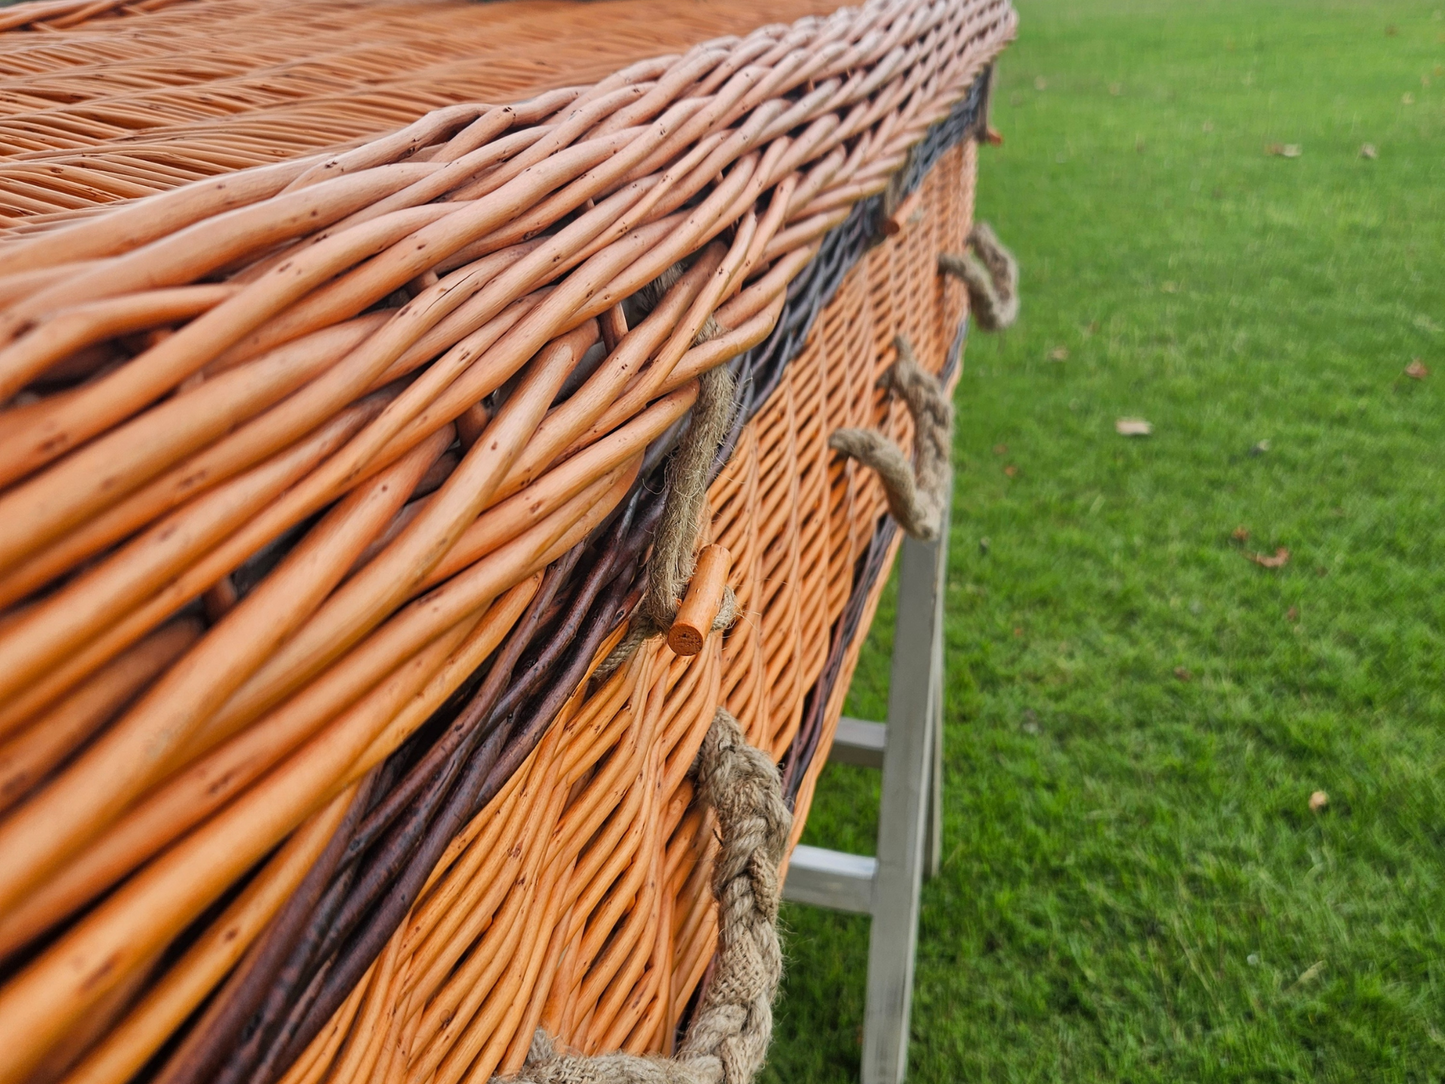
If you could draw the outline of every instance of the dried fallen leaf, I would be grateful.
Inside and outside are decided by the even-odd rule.
[[[1371,143],[1366,142],[1362,144],[1359,150],[1359,157],[1366,159],[1375,160],[1378,156],[1378,149]]]
[[[1250,532],[1247,527],[1240,525],[1232,533],[1232,538],[1241,542],[1246,541],[1250,536]]]
[[[1006,444],[1000,443],[994,446],[992,450],[995,455],[1003,455],[1007,453],[1008,447]]]
[[[1302,154],[1302,146],[1297,144],[1284,144],[1280,154],[1287,158],[1299,158]]]
[[[1209,121],[1204,121],[1202,127],[1202,131],[1206,133],[1210,133],[1214,131],[1214,127],[1213,123]]]
[[[1259,441],[1249,449],[1249,454],[1256,457],[1264,454],[1270,450],[1270,442],[1267,438]]]
[[[1013,630],[1013,635],[1017,638],[1022,637],[1024,631],[1022,627],[1015,627]]]
[[[1297,623],[1299,620],[1299,609],[1295,606],[1291,606],[1286,613],[1286,619],[1292,623]]]
[[[1284,547],[1279,547],[1273,556],[1254,553],[1244,554],[1248,559],[1260,566],[1269,569],[1277,569],[1283,567],[1288,561],[1290,557],[1290,551]]]
[[[1415,358],[1404,369],[1404,374],[1416,380],[1424,380],[1429,374],[1429,370],[1419,358]]]
[[[1018,469],[1016,465],[1010,464],[1003,468],[1005,475],[1011,478],[1016,477],[1018,473]]]
[[[1401,103],[1405,105],[1413,105],[1415,102],[1415,96],[1411,92],[1407,92],[1402,95]]]
[[[1303,986],[1315,980],[1323,971],[1325,967],[1325,960],[1319,960],[1314,963],[1298,976],[1294,984],[1296,986]]]
[[[1150,436],[1154,430],[1152,424],[1146,420],[1134,418],[1120,418],[1116,420],[1115,427],[1117,433],[1126,436]]]
[[[1310,796],[1308,803],[1311,812],[1318,814],[1328,806],[1329,802],[1329,796],[1324,790],[1316,790]]]
[[[1048,357],[1050,361],[1061,362],[1067,360],[1069,356],[1069,350],[1064,346],[1058,346],[1049,352]]]
[[[1174,675],[1180,682],[1188,682],[1192,680],[1192,672],[1185,667],[1179,666],[1174,669]]]

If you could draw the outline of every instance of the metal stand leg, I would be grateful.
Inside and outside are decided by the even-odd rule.
[[[943,691],[943,609],[949,516],[945,509],[941,542],[929,544],[905,538],[902,549],[887,725],[842,719],[830,759],[883,768],[877,860],[799,845],[794,852],[783,894],[786,899],[872,915],[861,1074],[862,1084],[900,1084],[906,1072],[915,949],[922,879],[937,871],[941,853],[942,706]]]

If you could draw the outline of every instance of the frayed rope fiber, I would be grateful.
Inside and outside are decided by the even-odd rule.
[[[907,534],[926,542],[936,541],[940,536],[943,511],[951,478],[953,409],[938,380],[920,366],[909,341],[900,334],[895,340],[898,358],[877,383],[903,399],[915,424],[916,465],[911,465],[899,447],[884,435],[874,430],[847,428],[836,430],[828,440],[829,447],[875,470],[883,486],[890,513]]]
[[[511,1080],[524,1084],[750,1084],[766,1057],[772,1030],[772,1004],[782,975],[782,955],[776,926],[780,895],[778,869],[788,842],[792,818],[783,800],[777,768],[764,753],[748,744],[735,717],[719,707],[694,765],[700,794],[718,819],[720,847],[714,866],[713,891],[719,906],[719,945],[715,972],[675,1058],[612,1053],[591,1057],[558,1052],[550,1038],[540,1029],[535,1033],[525,1065]]]
[[[702,374],[690,424],[667,467],[667,496],[647,567],[647,587],[627,634],[599,666],[595,676],[601,680],[613,672],[646,640],[668,632],[676,616],[680,600],[695,568],[700,519],[707,493],[708,475],[713,459],[728,430],[734,407],[735,381],[729,369],[720,365]],[[731,626],[736,616],[736,597],[731,587],[724,587],[721,605],[712,626],[714,632]]]
[[[726,366],[718,366],[699,376],[699,393],[692,412],[691,424],[669,464],[667,475],[668,494],[649,561],[647,590],[642,601],[642,613],[662,631],[672,625],[682,595],[695,568],[695,551],[703,506],[706,499],[709,470],[720,443],[725,438],[734,408],[735,380]],[[724,610],[736,609],[730,589],[725,592]]]
[[[968,290],[971,317],[985,331],[1003,330],[1015,324],[1019,311],[1019,268],[1016,258],[1002,243],[987,222],[978,222],[971,231],[964,254],[940,254],[938,265],[940,270],[960,280]]]

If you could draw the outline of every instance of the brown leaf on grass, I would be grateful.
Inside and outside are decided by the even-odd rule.
[[[1234,540],[1242,542],[1247,540],[1250,536],[1250,532],[1247,527],[1240,525],[1233,531],[1231,536]]]
[[[1146,420],[1134,418],[1118,418],[1115,423],[1116,432],[1121,435],[1128,436],[1148,436],[1152,434],[1153,428],[1152,424]]]
[[[1188,682],[1192,680],[1192,672],[1185,667],[1178,665],[1173,672],[1175,677],[1182,682]]]
[[[1311,812],[1318,814],[1328,806],[1329,802],[1329,796],[1324,790],[1316,790],[1310,796],[1308,803]]]
[[[1050,361],[1061,362],[1067,360],[1069,356],[1069,351],[1067,347],[1063,346],[1058,346],[1049,352],[1048,357]]]
[[[1299,609],[1295,606],[1291,606],[1286,613],[1286,620],[1292,623],[1297,623],[1299,620]]]
[[[1005,475],[1011,478],[1016,477],[1018,473],[1018,466],[1010,464],[1003,468]]]
[[[1008,448],[1007,444],[999,443],[994,446],[992,450],[995,455],[1002,455],[1007,454]]]
[[[1279,547],[1273,556],[1256,553],[1245,553],[1246,558],[1263,568],[1276,569],[1283,567],[1290,560],[1290,551],[1285,547]]]
[[[1371,143],[1366,142],[1362,144],[1359,150],[1359,157],[1366,159],[1375,160],[1378,156],[1378,149]]]
[[[1401,101],[1403,105],[1411,105],[1415,104],[1415,96],[1411,92],[1407,92],[1402,95]]]
[[[1302,145],[1294,144],[1273,143],[1266,146],[1266,154],[1273,156],[1279,156],[1289,158],[1299,158],[1302,154]]]
[[[1424,380],[1429,374],[1429,370],[1423,363],[1420,358],[1416,357],[1404,368],[1404,374],[1413,379],[1418,380]]]

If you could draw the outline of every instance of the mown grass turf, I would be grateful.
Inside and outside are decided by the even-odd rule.
[[[914,1081],[1424,1081],[1445,1079],[1445,550],[1441,527],[1445,423],[1445,41],[1440,2],[1021,0],[1022,36],[1002,61],[993,121],[1008,141],[982,153],[980,216],[992,222],[1023,262],[1023,319],[1006,336],[973,338],[958,393],[956,505],[948,599],[946,864],[924,894],[909,1074]],[[786,906],[788,970],[768,1079],[779,1084],[857,1079],[868,920]],[[829,767],[804,839],[870,853],[876,827],[876,773]],[[882,717],[892,611],[885,605],[853,688],[851,713]],[[1113,432],[1118,416],[1147,417],[1155,435],[1131,441]],[[1290,550],[1287,566],[1270,572],[1243,557]],[[1414,357],[1436,372],[1418,382],[1402,373]],[[1299,144],[1298,158],[1266,154],[1270,144]],[[1307,804],[1317,788],[1330,795],[1319,816]]]

